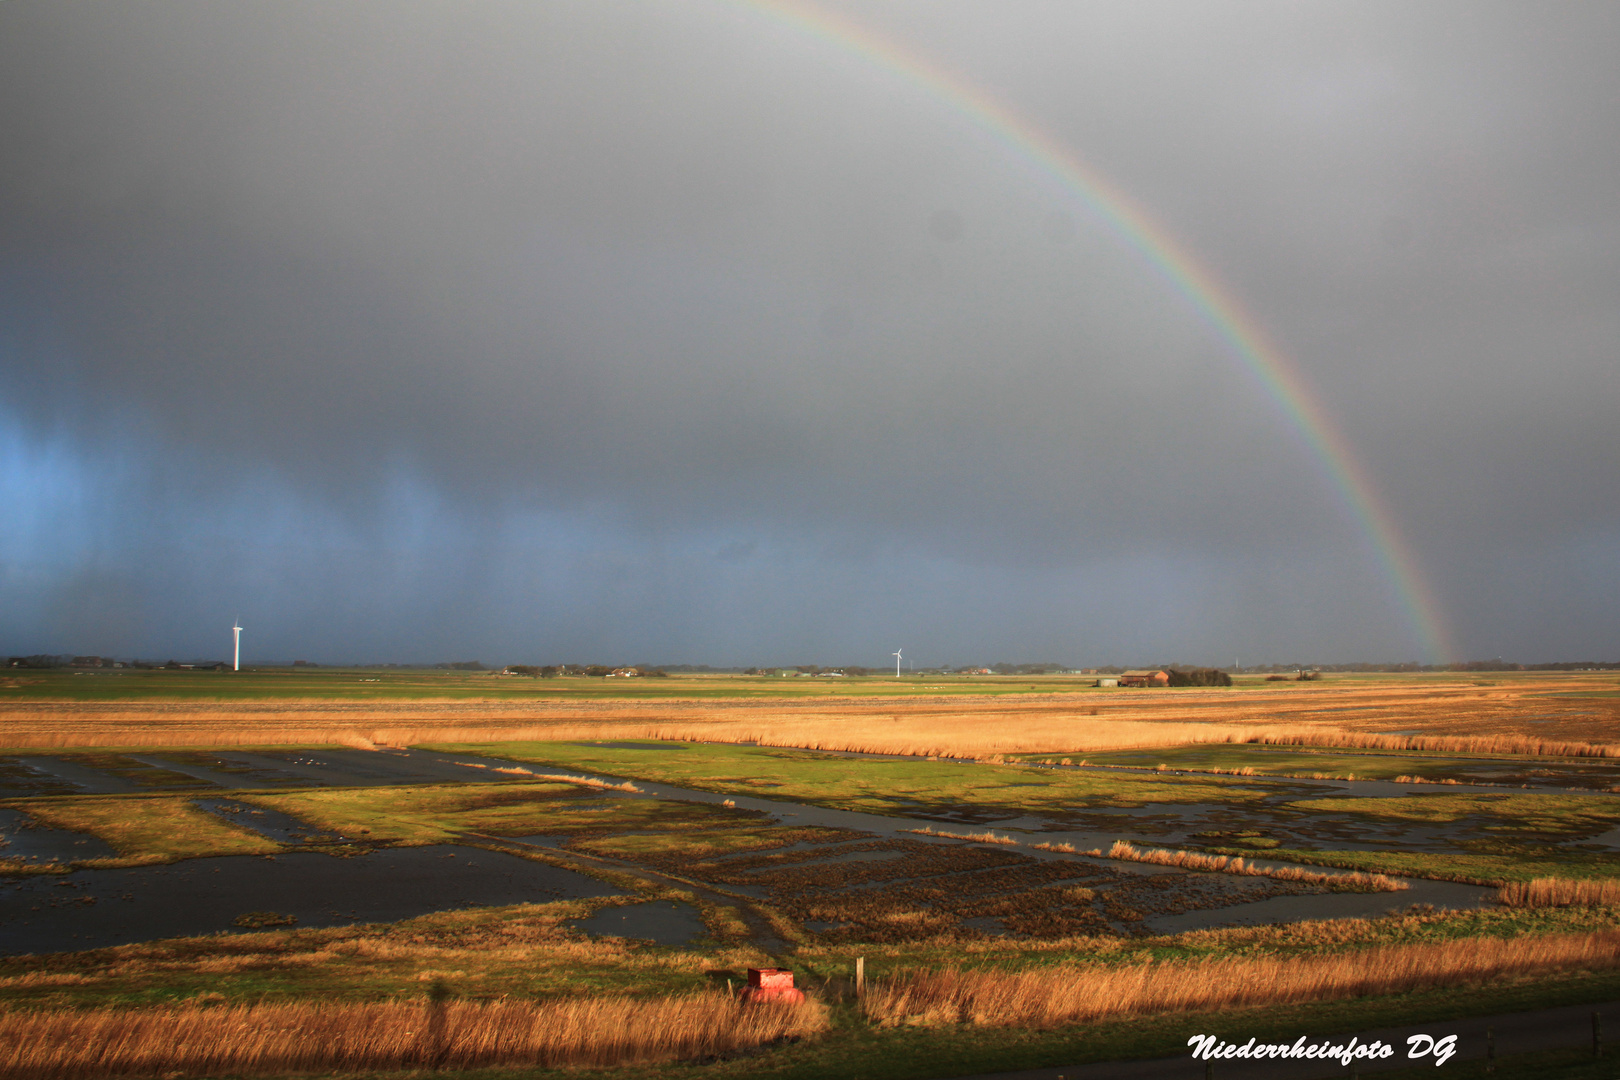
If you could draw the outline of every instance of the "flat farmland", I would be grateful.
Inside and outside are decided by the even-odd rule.
[[[18,1076],[339,1073],[522,1067],[523,1075],[689,1076],[926,1077],[1180,1053],[1188,1030],[1311,1033],[1620,997],[1620,773],[1613,674],[1350,676],[1215,689],[1103,690],[1086,677],[527,679],[482,674],[323,669],[243,673],[23,674],[0,699],[0,1036],[44,1048]],[[734,997],[749,967],[792,967],[810,1002],[768,1024]],[[116,1062],[75,1057],[109,1016],[159,1042]],[[153,1050],[171,1028],[216,1056],[181,1060]],[[308,1038],[249,1044],[230,1034],[257,1026]]]
[[[970,754],[1073,751],[1240,740],[1264,731],[1331,734],[1335,732],[1610,743],[1620,729],[1620,678],[1613,673],[1510,673],[1484,678],[1437,675],[1330,676],[1318,682],[1271,682],[1244,676],[1231,688],[1126,689],[1093,687],[1086,676],[814,679],[750,676],[677,676],[661,679],[514,678],[488,674],[282,669],[265,672],[26,673],[0,679],[0,746],[19,747],[285,743],[469,741],[485,738],[666,737],[855,750]]]

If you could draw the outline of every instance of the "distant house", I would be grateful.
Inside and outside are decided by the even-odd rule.
[[[638,669],[633,667],[614,669],[607,677],[639,677],[643,673]]]
[[[1118,686],[1130,687],[1169,686],[1169,674],[1163,670],[1131,670],[1120,674]]]

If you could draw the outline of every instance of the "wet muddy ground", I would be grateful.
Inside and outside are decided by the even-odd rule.
[[[20,860],[26,863],[67,862],[115,856],[115,850],[100,838],[83,833],[53,828],[37,821],[18,810],[0,808],[0,857]]]
[[[682,945],[706,934],[707,930],[699,912],[689,904],[657,901],[607,907],[589,918],[570,921],[570,925],[592,936],[609,936],[650,940],[663,944]]]
[[[573,871],[492,851],[452,845],[378,850],[354,858],[311,853],[193,859],[170,865],[76,871],[71,874],[0,878],[0,954],[70,951],[165,938],[224,932],[282,924],[315,927],[393,921],[453,909],[623,895],[625,891]]]
[[[1268,789],[1265,798],[1235,803],[1153,803],[1136,807],[1059,807],[1038,813],[912,802],[890,816],[636,781],[637,793],[591,791],[591,797],[721,803],[759,812],[779,826],[836,829],[825,839],[697,858],[642,853],[609,861],[681,877],[766,903],[828,942],[912,940],[944,933],[963,938],[1003,935],[1049,938],[1078,934],[1170,932],[1207,926],[1375,915],[1416,903],[1448,907],[1481,906],[1491,890],[1419,879],[1400,893],[1330,893],[1319,885],[1198,872],[1032,849],[1036,841],[1105,849],[1117,838],[1144,845],[1232,845],[1263,857],[1267,848],[1446,851],[1484,826],[1471,820],[1441,825],[1379,820],[1292,805],[1329,795],[1379,797],[1434,793],[1437,789],[1383,781],[1252,779]],[[292,850],[277,856],[194,859],[171,865],[0,879],[0,952],[59,950],[235,929],[244,912],[270,909],[309,925],[391,920],[459,907],[624,893],[583,875],[496,852],[445,846],[372,850],[349,845],[346,857]],[[167,792],[193,796],[194,806],[286,846],[342,846],[342,836],[232,796],[232,792],[519,781],[522,774],[495,773],[493,766],[546,767],[425,751],[327,749],[40,755],[0,758],[0,797]],[[0,857],[72,863],[114,853],[97,838],[34,826],[20,811],[0,809]],[[578,924],[582,930],[681,943],[703,932],[695,911],[665,902],[614,907]],[[909,834],[924,825],[992,827],[1023,842],[1015,847]],[[692,752],[692,744],[600,743],[592,746],[657,753]],[[577,836],[533,836],[525,843],[591,852]],[[1620,828],[1582,841],[1615,847]]]

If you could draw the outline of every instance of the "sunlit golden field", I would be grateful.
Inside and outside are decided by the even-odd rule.
[[[1612,672],[1539,674],[1330,676],[1313,683],[1269,683],[1250,677],[1231,689],[1094,689],[1086,677],[1045,678],[1035,693],[1024,682],[983,679],[884,681],[869,693],[792,698],[765,697],[776,685],[767,679],[741,676],[659,680],[665,693],[690,686],[692,697],[633,697],[569,700],[546,696],[551,684],[585,680],[511,680],[483,674],[484,684],[505,693],[514,681],[532,688],[533,698],[212,701],[143,699],[72,701],[29,696],[30,685],[19,684],[0,694],[0,744],[7,747],[376,744],[651,737],[880,752],[980,756],[1023,752],[1052,753],[1207,742],[1269,741],[1415,748],[1414,736],[1445,737],[1434,749],[1569,753],[1574,743],[1613,744],[1620,726],[1620,680]]]

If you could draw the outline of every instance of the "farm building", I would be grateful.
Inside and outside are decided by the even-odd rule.
[[[1119,685],[1127,687],[1169,686],[1169,674],[1163,670],[1132,670],[1122,673],[1119,677]]]

